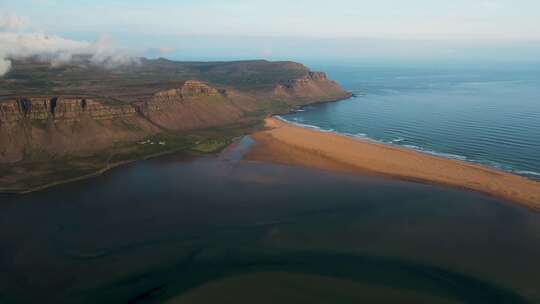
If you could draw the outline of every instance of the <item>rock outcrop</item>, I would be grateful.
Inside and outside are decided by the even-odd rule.
[[[17,162],[30,155],[40,153],[58,156],[81,152],[90,153],[102,150],[119,141],[134,141],[159,131],[157,127],[147,121],[138,114],[134,106],[127,104],[120,104],[110,105],[103,101],[90,98],[57,96],[45,97],[22,97],[0,102],[0,162]]]
[[[328,79],[326,74],[322,72],[309,72],[306,76],[296,79],[281,82],[274,88],[273,93],[277,98],[284,99],[293,104],[301,104],[321,102],[332,101],[346,98],[351,96],[351,94],[343,90],[340,85],[335,82]]]
[[[137,115],[136,110],[133,106],[127,104],[107,105],[103,102],[91,98],[77,97],[51,96],[49,97],[22,97],[6,101],[0,102],[0,125],[5,124],[13,124],[24,120],[33,121],[44,121],[51,120],[55,121],[72,122],[81,120],[84,115],[95,120],[105,120]]]
[[[324,73],[306,71],[303,76],[290,80],[277,81],[275,87],[266,89],[238,90],[228,86],[215,87],[203,81],[189,80],[169,85],[169,89],[162,89],[163,83],[157,83],[158,92],[140,97],[136,102],[125,102],[105,97],[97,97],[64,95],[4,97],[0,102],[0,163],[16,162],[38,153],[55,156],[69,155],[75,153],[93,153],[110,147],[119,142],[132,142],[153,134],[165,131],[182,132],[219,126],[239,122],[247,116],[266,115],[276,109],[283,111],[283,103],[292,106],[341,99],[350,96],[338,84],[328,79]],[[306,68],[300,65],[282,64],[288,69],[301,72]],[[123,88],[118,96],[130,96],[135,93]],[[269,65],[272,69],[269,75],[274,75],[276,67]],[[269,63],[261,62],[257,65],[265,66]],[[271,103],[278,103],[280,107],[273,107]],[[245,81],[251,81],[249,77]]]
[[[136,103],[136,107],[138,112],[153,123],[165,129],[177,131],[184,131],[210,127],[234,122],[242,117],[249,109],[239,104],[239,101],[248,99],[244,96],[238,94],[233,101],[224,89],[220,91],[203,82],[191,80],[184,83],[178,88],[158,92],[153,96],[147,100]]]
[[[163,98],[180,98],[199,97],[203,97],[216,96],[219,94],[218,90],[214,88],[203,82],[194,80],[188,80],[183,83],[179,88],[163,91],[156,93],[154,97]]]

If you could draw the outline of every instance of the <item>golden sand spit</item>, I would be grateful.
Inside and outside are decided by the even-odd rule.
[[[299,165],[335,171],[382,175],[400,179],[457,187],[480,192],[515,202],[540,211],[540,183],[519,176],[470,163],[438,157],[407,149],[368,141],[355,139],[333,133],[323,132],[302,128],[274,118],[268,118],[264,121],[268,129],[252,135],[258,144],[246,154],[246,159],[268,161],[291,165]]]

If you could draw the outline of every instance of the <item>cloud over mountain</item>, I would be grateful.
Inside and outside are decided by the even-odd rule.
[[[13,14],[0,15],[0,76],[6,74],[12,68],[11,60],[15,59],[36,58],[43,61],[50,62],[51,67],[57,67],[70,62],[74,55],[91,55],[91,64],[100,65],[106,68],[112,68],[118,66],[131,64],[139,62],[137,58],[115,46],[110,39],[105,38],[101,38],[94,42],[80,41],[69,39],[54,35],[49,35],[39,32],[35,32],[21,31],[28,26],[25,19]]]
[[[28,23],[27,20],[15,14],[11,13],[2,13],[4,14],[0,14],[0,31],[9,30],[20,30],[26,27],[27,27]]]

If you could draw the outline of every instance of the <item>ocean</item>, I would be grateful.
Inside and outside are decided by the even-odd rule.
[[[536,180],[540,180],[540,66],[517,66],[499,65],[476,67],[466,67],[445,65],[433,66],[419,66],[379,67],[355,65],[345,66],[321,65],[314,68],[326,71],[330,77],[355,94],[353,98],[338,102],[306,107],[295,113],[282,116],[286,120],[303,126],[332,131],[359,138],[365,138],[445,157],[481,164],[521,175]]]
[[[434,185],[242,160],[254,142],[248,136],[219,154],[197,157],[181,154],[169,155],[116,168],[98,177],[62,185],[24,195],[0,194],[0,303],[163,303],[171,298],[177,303],[296,303],[303,299],[312,303],[540,303],[540,214],[517,205],[476,193]],[[358,96],[345,101],[311,107],[286,118],[296,122],[398,145],[407,145],[451,157],[496,164],[509,170],[538,172],[538,106],[533,98],[538,95],[536,73],[498,74],[502,79],[490,79],[490,73],[469,74],[470,79],[459,73],[347,67],[343,68],[322,68]]]

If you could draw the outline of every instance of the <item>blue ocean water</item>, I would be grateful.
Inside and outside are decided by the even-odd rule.
[[[400,67],[396,68],[382,67],[342,66],[338,67],[322,66],[318,68],[328,71],[330,76],[356,95],[349,100],[307,107],[295,113],[283,116],[287,121],[357,137],[366,138],[442,156],[482,164],[515,173],[533,179],[540,180],[540,67],[493,67],[471,68],[447,67]]]

